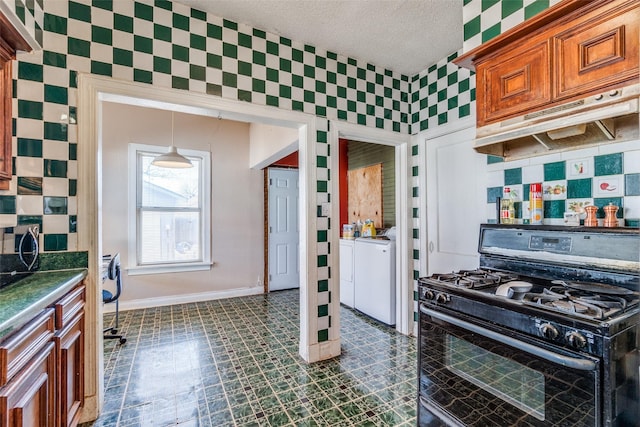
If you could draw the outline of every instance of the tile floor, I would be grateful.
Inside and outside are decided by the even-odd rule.
[[[341,308],[342,355],[337,359],[306,365],[298,355],[299,291],[293,290],[262,295],[122,312],[119,325],[129,341],[121,347],[116,340],[105,342],[105,403],[102,415],[96,422],[84,426],[315,426],[414,426],[416,422],[416,341],[345,307]],[[113,323],[113,315],[105,315],[105,325]]]

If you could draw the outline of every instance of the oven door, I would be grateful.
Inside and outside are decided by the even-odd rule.
[[[600,426],[600,363],[598,359],[556,348],[522,335],[498,330],[496,327],[438,307],[437,311],[423,303],[420,305],[419,358],[419,394],[418,417],[420,426],[452,425],[457,426]]]

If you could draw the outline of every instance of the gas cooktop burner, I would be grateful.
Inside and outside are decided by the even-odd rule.
[[[625,311],[628,306],[637,305],[639,301],[638,294],[620,295],[598,294],[559,287],[544,288],[542,293],[528,293],[524,296],[523,303],[531,305],[535,305],[548,310],[556,311],[578,317],[601,320],[608,319],[616,315]]]
[[[461,270],[457,273],[437,274],[432,275],[429,279],[452,286],[457,287],[473,289],[481,289],[498,285],[505,282],[515,280],[519,277],[513,274],[493,271],[489,271],[480,269],[474,270]]]

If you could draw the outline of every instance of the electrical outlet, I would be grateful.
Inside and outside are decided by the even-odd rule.
[[[328,217],[330,214],[330,203],[321,203],[321,216],[326,217]]]

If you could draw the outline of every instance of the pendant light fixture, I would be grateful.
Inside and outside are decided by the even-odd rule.
[[[174,144],[174,113],[172,110],[172,117],[171,130],[172,134],[171,139],[171,145],[168,152],[164,154],[155,157],[151,164],[155,166],[167,168],[190,168],[194,166],[189,159],[179,154]]]

